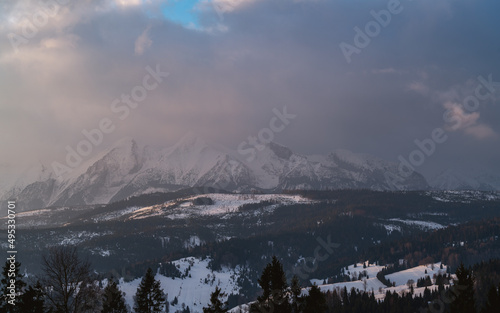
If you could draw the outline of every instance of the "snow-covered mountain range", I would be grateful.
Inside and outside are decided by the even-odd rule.
[[[472,173],[464,173],[464,171],[447,169],[428,181],[430,185],[436,189],[443,190],[486,190],[490,191],[500,190],[500,178],[491,173],[480,172]]]
[[[398,175],[398,164],[382,160],[372,156],[354,153],[344,150],[337,150],[327,155],[306,156],[295,153],[288,148],[272,142],[262,150],[254,149],[256,153],[252,158],[235,150],[215,144],[210,144],[194,134],[190,132],[174,145],[169,147],[142,146],[132,139],[123,139],[110,148],[84,163],[62,179],[55,176],[51,168],[46,166],[39,166],[26,171],[15,181],[2,188],[2,199],[17,199],[21,211],[52,206],[64,206],[107,203],[127,198],[131,196],[159,191],[172,191],[187,187],[208,186],[231,191],[247,191],[254,190],[277,191],[292,189],[357,189],[390,190],[394,188],[386,179],[386,173]],[[415,172],[399,185],[405,189],[414,190],[429,189],[428,184],[423,176]]]

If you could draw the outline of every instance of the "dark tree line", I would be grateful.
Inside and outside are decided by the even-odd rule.
[[[451,285],[446,283],[449,277],[436,277],[437,289],[432,291],[426,287],[431,283],[427,278],[416,282],[426,288],[422,296],[418,296],[410,292],[403,294],[387,292],[384,301],[377,301],[373,293],[350,290],[335,290],[324,293],[315,285],[306,290],[301,287],[297,277],[293,277],[289,285],[281,261],[275,256],[264,268],[257,282],[261,290],[257,299],[250,307],[250,313],[314,313],[409,312],[484,313],[497,312],[500,304],[500,260],[493,260],[467,269],[462,262],[456,271],[456,279]],[[81,259],[75,247],[60,246],[51,249],[42,259],[44,274],[38,281],[26,283],[20,272],[21,264],[7,262],[3,268],[0,283],[0,312],[72,313],[89,312],[101,312],[122,313],[129,312],[122,294],[114,280],[110,279],[103,290],[88,261]],[[135,298],[134,311],[142,313],[169,312],[170,303],[150,267],[140,282]],[[209,305],[203,309],[203,313],[227,313],[228,304],[222,300],[226,295],[217,287],[211,297]],[[16,305],[10,305],[12,283],[15,287]],[[477,290],[487,290],[484,301],[478,301],[479,297]],[[190,312],[189,307],[184,307],[182,313]],[[177,305],[176,297],[171,304]]]
[[[452,285],[444,285],[445,279],[440,279],[438,289],[432,291],[427,288],[428,280],[424,279],[420,283],[426,287],[421,297],[414,295],[412,291],[401,295],[396,292],[387,291],[383,301],[376,300],[374,293],[362,292],[353,288],[349,291],[345,288],[339,291],[335,290],[324,293],[315,285],[309,288],[307,295],[304,295],[296,277],[292,279],[290,287],[287,283],[281,262],[274,256],[272,260],[264,269],[258,282],[262,293],[250,307],[250,313],[363,313],[367,312],[376,313],[401,313],[428,312],[463,313],[490,313],[497,312],[500,305],[500,284],[491,286],[488,293],[486,304],[479,309],[476,303],[475,286],[475,277],[471,269],[461,264],[456,271],[456,279]],[[227,311],[221,301],[220,289],[216,288],[216,291],[212,294],[210,307],[204,308],[204,313],[223,313]]]
[[[91,268],[90,263],[79,256],[76,247],[59,246],[50,249],[48,254],[43,256],[42,265],[44,275],[33,283],[28,285],[20,273],[21,264],[16,261],[12,267],[8,260],[2,270],[2,278],[0,282],[0,313],[8,312],[33,313],[125,313],[129,312],[122,293],[119,289],[117,283],[111,277],[103,290],[98,278]],[[168,312],[168,305],[159,281],[155,280],[152,270],[148,269],[139,286],[135,298],[135,313],[147,313]],[[12,285],[15,291],[11,293]]]

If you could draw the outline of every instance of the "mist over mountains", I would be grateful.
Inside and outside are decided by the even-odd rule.
[[[373,156],[355,153],[345,150],[336,150],[326,155],[309,156],[297,154],[287,147],[272,142],[261,148],[248,153],[252,147],[248,145],[246,154],[217,144],[209,143],[193,133],[188,133],[173,146],[165,147],[144,146],[130,138],[123,139],[110,148],[88,160],[66,176],[57,177],[49,167],[40,165],[25,172],[15,181],[3,188],[3,200],[16,198],[23,210],[35,209],[50,206],[67,206],[91,204],[102,204],[121,200],[131,196],[160,191],[173,191],[187,187],[213,187],[230,191],[246,192],[250,191],[277,192],[284,190],[309,189],[358,189],[391,190],[395,188],[386,179],[386,172],[397,176],[399,164],[382,160]],[[421,174],[415,172],[401,183],[404,189],[413,190],[429,189],[429,185]]]

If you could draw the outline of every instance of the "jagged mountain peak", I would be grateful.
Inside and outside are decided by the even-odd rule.
[[[352,165],[360,167],[360,168],[369,169],[380,166],[388,162],[373,156],[367,154],[359,153],[355,153],[349,150],[345,149],[336,149],[328,155],[331,160],[336,160],[348,163]]]
[[[269,149],[278,157],[282,159],[289,160],[292,155],[294,154],[289,148],[282,145],[274,142],[270,142],[268,145]]]
[[[457,190],[500,190],[500,178],[490,173],[478,172],[467,173],[461,170],[453,169],[446,169],[430,180],[430,184],[434,189]]]
[[[107,158],[124,159],[133,155],[137,155],[139,152],[139,147],[137,143],[134,139],[129,137],[126,137],[121,139],[111,146],[104,154],[103,158]]]
[[[179,139],[176,143],[172,148],[173,149],[183,149],[195,147],[200,148],[204,148],[210,145],[209,144],[202,136],[193,131],[189,131]]]
[[[396,171],[398,165],[363,154],[358,154],[345,150],[337,150],[329,155],[310,157],[294,153],[290,148],[274,142],[258,147],[254,147],[254,158],[249,158],[237,151],[218,145],[209,143],[194,132],[188,132],[180,140],[170,147],[156,147],[142,146],[133,139],[128,137],[120,140],[85,163],[70,180],[60,183],[41,178],[37,186],[21,186],[10,193],[29,200],[30,196],[37,200],[32,202],[39,206],[89,204],[106,203],[145,193],[176,190],[181,188],[199,186],[212,186],[227,190],[240,191],[259,190],[280,191],[286,189],[323,189],[330,188],[343,189],[370,188],[380,190],[387,190],[393,188],[387,184],[384,175],[387,171]],[[426,189],[427,183],[419,173],[403,184],[406,189]]]

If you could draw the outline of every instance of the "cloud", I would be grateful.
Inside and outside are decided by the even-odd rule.
[[[486,139],[493,138],[497,137],[497,135],[492,128],[486,125],[482,124],[478,125],[471,126],[465,129],[465,132],[470,135],[479,139]]]
[[[251,4],[260,0],[211,0],[210,2],[213,6],[215,10],[216,10],[220,13],[224,13],[231,12],[243,7]]]
[[[445,0],[437,7],[425,1],[402,2],[404,10],[393,18],[359,55],[353,55],[353,63],[347,64],[338,44],[344,41],[353,43],[356,26],[363,28],[372,19],[370,12],[387,9],[387,1],[299,1],[219,0],[199,2],[190,12],[195,15],[201,27],[192,30],[175,23],[162,13],[162,1],[76,1],[64,6],[15,54],[7,38],[9,32],[22,33],[23,17],[31,19],[39,2],[21,0],[2,3],[0,13],[0,146],[11,147],[3,154],[6,161],[17,163],[24,157],[45,155],[49,162],[65,157],[65,147],[82,139],[81,130],[94,128],[100,119],[111,115],[110,103],[142,82],[146,66],[159,66],[172,74],[137,107],[126,121],[116,121],[117,130],[103,145],[124,136],[131,136],[146,143],[167,145],[191,129],[210,138],[233,147],[268,124],[274,107],[288,106],[288,111],[298,116],[285,131],[276,135],[276,140],[301,153],[326,153],[338,147],[368,153],[392,160],[415,149],[414,138],[427,138],[433,129],[443,125],[443,111],[449,109],[462,123],[446,123],[454,138],[438,149],[422,168],[443,168],[459,152],[462,160],[475,159],[500,172],[492,156],[500,155],[500,149],[486,139],[497,140],[500,106],[496,97],[475,112],[464,111],[459,104],[466,94],[462,87],[464,81],[474,80],[478,75],[500,77],[498,55],[500,43],[491,39],[497,36],[495,25],[500,26],[497,15],[500,3]],[[220,5],[221,19],[212,4]]]
[[[142,4],[142,1],[140,0],[116,0],[115,2],[118,6],[125,7],[138,6]]]
[[[491,127],[481,123],[479,123],[480,113],[478,112],[466,113],[462,106],[463,105],[453,102],[447,102],[443,104],[447,110],[445,114],[445,120],[448,122],[445,126],[447,130],[453,132],[458,131],[462,131],[466,134],[471,136],[477,139],[485,139],[492,138],[496,137],[496,133]]]
[[[428,94],[430,89],[429,88],[425,83],[418,81],[414,81],[410,83],[407,88],[412,91],[416,92],[423,95],[427,95]]]
[[[149,36],[149,31],[151,27],[152,26],[148,26],[138,38],[136,39],[135,44],[135,55],[139,55],[137,56],[143,55],[144,52],[151,47],[152,43],[153,43]]]

